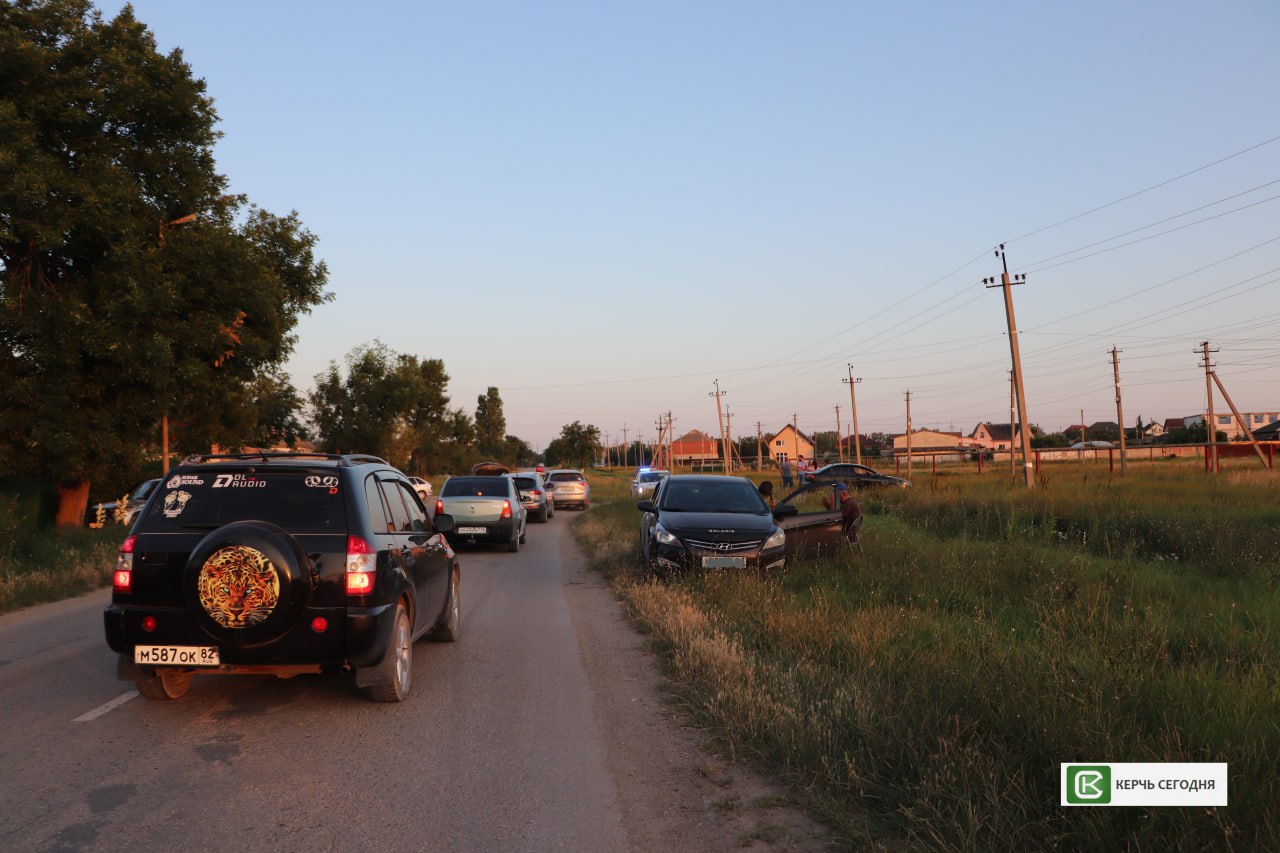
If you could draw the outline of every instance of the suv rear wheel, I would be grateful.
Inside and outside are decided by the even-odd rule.
[[[460,591],[459,587],[460,569],[455,565],[451,572],[447,599],[444,609],[431,636],[433,640],[440,642],[453,642],[457,640],[460,634]]]
[[[409,617],[403,601],[397,605],[391,644],[384,659],[376,668],[381,677],[380,683],[364,688],[365,695],[372,701],[381,702],[403,702],[409,695],[411,684],[412,654],[412,645]]]

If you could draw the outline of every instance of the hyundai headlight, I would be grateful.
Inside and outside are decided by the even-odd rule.
[[[668,531],[659,523],[654,529],[655,540],[661,544],[679,544],[679,539]]]
[[[785,545],[785,531],[781,527],[766,539],[762,547],[765,549],[769,549],[777,547],[781,547]]]

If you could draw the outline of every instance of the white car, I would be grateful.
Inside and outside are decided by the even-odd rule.
[[[426,504],[428,498],[433,494],[432,486],[430,482],[420,477],[411,476],[407,478],[417,493]]]
[[[631,496],[640,497],[651,494],[660,481],[670,476],[670,472],[662,469],[640,468],[637,473],[636,477],[631,483]]]

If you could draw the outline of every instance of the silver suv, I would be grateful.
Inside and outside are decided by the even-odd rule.
[[[556,507],[563,507],[575,506],[583,510],[589,509],[590,503],[590,488],[582,471],[575,469],[553,469],[547,475],[547,481],[552,486]]]

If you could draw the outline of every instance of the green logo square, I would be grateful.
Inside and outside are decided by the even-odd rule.
[[[1066,780],[1066,803],[1076,805],[1101,805],[1110,804],[1112,791],[1111,767],[1107,765],[1077,765],[1067,767]]]

